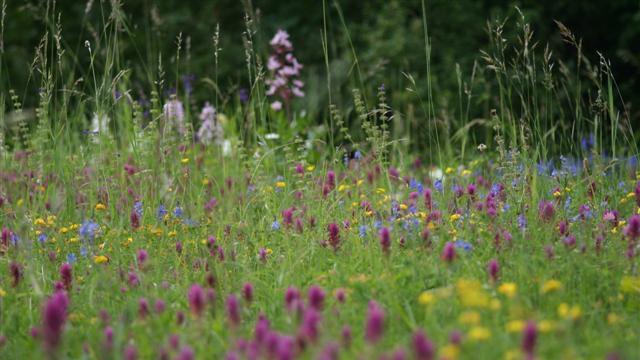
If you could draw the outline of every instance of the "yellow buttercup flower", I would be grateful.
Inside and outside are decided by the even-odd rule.
[[[189,158],[182,158],[181,161],[182,164],[188,164],[190,160]]]
[[[554,279],[550,279],[543,284],[542,288],[542,292],[546,294],[547,293],[557,291],[561,289],[562,289],[562,283],[559,281]]]
[[[450,174],[454,172],[455,171],[452,167],[448,167],[445,169],[445,173],[448,174]]]
[[[97,203],[95,206],[95,210],[99,211],[104,210],[106,209],[106,205],[105,205],[101,203]]]
[[[623,293],[640,293],[640,276],[623,276],[620,283],[620,291]]]
[[[311,165],[307,166],[306,170],[310,172],[314,170],[315,168],[315,166],[314,165]]]
[[[505,326],[507,332],[513,332],[511,333],[520,332],[524,329],[525,324],[524,321],[520,320],[515,320],[508,322]]]
[[[275,186],[278,188],[282,188],[286,187],[286,183],[282,181],[278,181]]]
[[[451,214],[449,218],[450,222],[454,222],[460,219],[461,217],[461,215],[457,213]]]
[[[508,297],[508,298],[512,298],[516,295],[517,291],[517,284],[510,282],[509,282],[501,284],[498,288],[498,292]]]
[[[491,333],[489,329],[485,327],[477,326],[475,327],[474,327],[470,330],[468,335],[470,340],[477,341],[483,341],[488,339],[491,337]]]
[[[538,324],[538,330],[539,328],[540,332],[545,333],[549,332],[553,330],[555,326],[555,324],[553,321],[549,320],[541,320]]]
[[[109,262],[109,258],[107,256],[101,255],[96,255],[98,256],[94,256],[94,262],[97,264],[102,264],[107,263]]]
[[[459,347],[453,344],[449,344],[445,346],[440,350],[440,352],[441,358],[446,359],[452,360],[456,360],[459,356],[460,351]]]
[[[436,299],[435,295],[432,292],[428,291],[423,291],[419,296],[418,300],[421,305],[429,305],[435,303]]]
[[[34,222],[34,225],[42,226],[46,225],[46,224],[45,220],[41,218],[37,218]]]
[[[479,323],[480,321],[480,314],[476,311],[467,311],[460,314],[460,315],[458,319],[459,322],[463,324],[470,325],[474,325]]]

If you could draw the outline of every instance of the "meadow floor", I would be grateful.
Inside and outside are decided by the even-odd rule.
[[[62,358],[267,359],[317,358],[464,359],[639,359],[640,278],[636,272],[640,219],[640,190],[634,163],[605,168],[598,157],[543,164],[512,164],[511,168],[482,153],[473,161],[436,168],[408,158],[404,163],[386,163],[363,151],[333,162],[307,163],[296,152],[276,147],[250,157],[237,152],[225,157],[213,146],[176,144],[159,153],[134,150],[125,154],[91,143],[77,152],[54,150],[46,160],[22,151],[4,155],[0,172],[0,337],[0,359]]]

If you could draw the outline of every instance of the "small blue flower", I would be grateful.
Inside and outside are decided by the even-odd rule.
[[[365,237],[367,233],[367,226],[365,225],[360,225],[359,230],[359,236],[361,237]]]
[[[158,221],[162,221],[168,212],[165,207],[164,205],[160,204],[157,210],[156,214]]]
[[[86,247],[82,246],[84,247],[81,247],[80,252],[81,256],[86,257],[88,252],[87,251]]]
[[[518,216],[518,224],[519,228],[523,230],[525,229],[527,225],[527,221],[523,213]]]
[[[278,218],[274,219],[274,221],[271,225],[271,229],[275,231],[275,230],[279,230],[280,229],[280,225],[277,219]]]
[[[66,258],[66,259],[69,264],[72,264],[76,262],[77,258],[75,254],[76,253],[69,253]]]
[[[472,250],[473,248],[473,246],[469,243],[465,241],[461,240],[458,240],[454,243],[455,247],[460,248],[468,252]]]
[[[419,193],[420,194],[422,194],[424,190],[424,188],[423,184],[415,179],[411,179],[409,184],[410,188],[411,189]]]
[[[136,201],[134,204],[134,210],[141,218],[143,214],[143,205],[142,201]]]
[[[354,159],[359,160],[362,158],[362,155],[360,151],[358,150],[356,150],[354,154]]]
[[[79,229],[79,233],[82,240],[91,242],[92,243],[95,237],[96,233],[99,229],[99,225],[95,222],[89,219],[90,220],[85,220]]]
[[[374,223],[374,228],[378,230],[382,227],[382,222],[380,220],[376,220]]]
[[[42,244],[44,244],[48,238],[46,234],[45,233],[41,233],[38,237],[38,241]]]
[[[434,187],[437,191],[442,192],[443,192],[443,184],[441,179],[437,179],[434,183]]]
[[[177,218],[178,218],[182,217],[183,213],[183,210],[179,205],[174,208],[173,215]]]
[[[16,246],[17,246],[21,239],[20,238],[14,231],[11,235],[11,240],[13,245]]]

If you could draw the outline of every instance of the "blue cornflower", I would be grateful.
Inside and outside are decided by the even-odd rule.
[[[182,217],[183,213],[183,210],[179,205],[174,208],[173,215],[177,218],[178,218]]]
[[[277,219],[278,218],[275,218],[273,223],[271,225],[271,229],[274,230],[278,230],[280,229],[280,225]]]
[[[361,237],[365,237],[367,232],[367,226],[365,225],[360,225],[359,230],[359,236]]]
[[[442,179],[437,179],[434,183],[434,187],[437,191],[442,192],[443,192],[443,186]]]
[[[79,229],[79,233],[81,238],[86,241],[93,242],[94,239],[97,231],[99,230],[99,225],[95,222],[90,219],[83,221],[83,223]]]
[[[358,150],[356,150],[354,154],[354,159],[359,160],[362,158],[362,155],[360,151]]]
[[[156,216],[157,216],[158,221],[162,221],[168,212],[165,207],[164,205],[160,204],[157,210]]]
[[[519,228],[524,230],[525,229],[527,225],[527,221],[523,213],[518,216],[518,224]]]
[[[134,210],[141,218],[143,214],[143,205],[142,201],[136,201],[134,204]]]
[[[42,244],[45,243],[48,238],[46,234],[45,233],[41,233],[38,237],[38,241]]]
[[[564,209],[567,210],[570,208],[572,202],[572,198],[569,196],[567,196],[567,197],[564,204]]]
[[[374,223],[374,228],[376,229],[380,229],[382,226],[382,222],[380,220],[376,220]]]
[[[17,246],[20,241],[20,238],[14,231],[11,235],[11,240],[13,245],[16,246]]]
[[[473,246],[469,243],[465,241],[461,240],[458,240],[454,243],[455,247],[460,248],[466,251],[471,251],[473,248]]]
[[[77,258],[75,254],[76,253],[69,253],[66,258],[67,263],[72,264],[76,262]]]
[[[409,184],[410,188],[411,189],[419,193],[420,194],[422,194],[424,190],[424,188],[423,184],[415,179],[411,179]]]

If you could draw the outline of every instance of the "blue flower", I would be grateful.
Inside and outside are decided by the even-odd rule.
[[[354,154],[354,159],[359,160],[362,158],[362,155],[360,151],[358,150],[356,150]]]
[[[158,221],[162,221],[168,212],[165,207],[164,205],[160,204],[157,210],[156,216],[157,216]]]
[[[423,184],[418,181],[414,179],[411,179],[410,181],[409,188],[421,194],[423,193],[424,188]]]
[[[278,218],[274,219],[274,221],[271,225],[271,229],[274,230],[278,230],[280,229],[280,225],[277,219]]]
[[[179,205],[174,208],[173,215],[178,218],[182,217],[183,213],[183,210]]]
[[[376,220],[374,223],[374,228],[379,229],[382,227],[382,222],[380,220]]]
[[[45,233],[41,233],[38,237],[38,240],[41,244],[45,243],[48,237],[47,236]]]
[[[454,243],[455,247],[460,248],[468,252],[469,250],[470,252],[473,248],[473,246],[469,243],[462,240],[458,240]]]
[[[434,183],[434,187],[437,191],[442,192],[443,192],[443,184],[441,179],[437,179]]]
[[[20,238],[14,231],[11,235],[11,240],[13,245],[16,246],[17,246],[20,241]]]
[[[86,241],[93,242],[94,239],[97,231],[99,230],[99,225],[91,220],[89,219],[90,220],[85,220],[79,229],[79,233],[81,238]]]
[[[67,263],[72,264],[76,262],[77,258],[75,254],[76,253],[69,253],[66,258]]]
[[[136,201],[134,204],[134,210],[141,218],[143,214],[143,205],[142,201]]]
[[[80,252],[81,256],[86,257],[88,252],[87,251],[86,247],[81,247]]]
[[[361,225],[359,228],[359,236],[361,237],[365,237],[367,232],[367,226],[365,225]]]
[[[523,213],[518,216],[518,224],[519,228],[524,230],[525,229],[527,225],[527,221]]]

